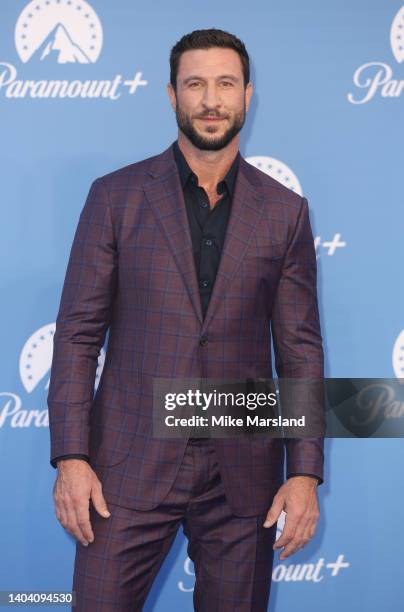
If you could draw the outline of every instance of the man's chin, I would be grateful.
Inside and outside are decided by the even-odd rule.
[[[193,145],[202,150],[210,150],[215,151],[219,150],[223,148],[228,145],[228,140],[225,134],[218,135],[217,131],[213,133],[203,132],[202,133],[198,131],[195,131],[194,137],[195,138],[191,139]]]
[[[193,145],[201,150],[210,151],[217,151],[222,149],[229,143],[225,142],[222,142],[222,140],[204,138],[200,139],[194,141]]]

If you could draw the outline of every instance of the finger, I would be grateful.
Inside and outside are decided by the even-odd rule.
[[[304,547],[313,537],[315,533],[320,515],[318,505],[317,499],[315,498],[312,503],[302,538],[303,542]]]
[[[281,513],[284,507],[284,500],[283,496],[279,495],[275,495],[273,502],[266,516],[265,522],[264,522],[263,526],[267,528],[272,526],[278,520]]]
[[[293,540],[294,534],[293,532],[289,533],[285,533],[285,529],[281,535],[275,542],[273,546],[274,551],[275,550],[283,547]]]
[[[304,537],[305,527],[299,526],[296,530],[293,538],[289,541],[281,552],[279,558],[284,559],[292,555],[299,550],[304,547]]]
[[[75,509],[76,513],[76,521],[78,526],[86,539],[90,543],[94,541],[94,534],[91,526],[89,512],[89,499],[87,499],[87,502],[78,504]]]
[[[55,507],[57,508],[56,513],[57,516],[59,521],[64,528],[66,528],[67,518],[67,514],[65,510],[63,505],[59,502],[57,506]]]
[[[79,541],[84,545],[87,546],[88,542],[81,529],[77,522],[77,518],[76,514],[75,507],[76,502],[70,499],[65,501],[65,507],[67,514],[67,524],[66,529]]]
[[[285,523],[284,528],[281,535],[275,543],[273,547],[275,549],[280,548],[286,545],[294,538],[300,519],[300,515],[294,514],[290,512],[286,514]]]
[[[58,521],[64,526],[63,524],[65,521],[66,517],[60,497],[59,492],[58,483],[58,479],[56,479],[53,488],[53,497],[55,512]]]
[[[312,538],[314,536],[315,530],[315,523],[313,529],[313,521],[310,521],[307,525],[302,538],[302,547],[306,546]]]
[[[293,537],[286,543],[284,548],[281,552],[280,559],[283,559],[293,554],[304,547],[310,539],[309,534],[312,526],[313,520],[313,513],[305,513],[299,520]]]
[[[112,515],[108,509],[106,501],[102,493],[102,486],[100,481],[96,481],[95,485],[92,487],[91,494],[91,499],[95,509],[100,515],[106,518]]]
[[[301,547],[298,542],[294,540],[294,541],[290,542],[280,553],[279,559],[282,560],[292,555],[298,551]]]

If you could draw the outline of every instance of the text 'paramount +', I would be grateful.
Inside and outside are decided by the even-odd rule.
[[[92,79],[80,80],[55,79],[49,80],[22,80],[17,78],[17,69],[11,63],[0,62],[0,93],[7,98],[61,98],[65,99],[74,98],[84,98],[88,99],[97,98],[116,100],[120,98],[123,93],[135,94],[139,86],[144,86],[149,83],[142,78],[142,72],[136,72],[133,78],[125,80],[123,76],[119,74],[110,79],[96,80]]]

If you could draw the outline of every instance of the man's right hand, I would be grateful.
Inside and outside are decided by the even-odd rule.
[[[56,515],[59,521],[66,530],[85,546],[94,541],[94,536],[89,517],[89,506],[90,498],[98,514],[106,518],[110,516],[105,499],[102,493],[102,484],[88,462],[82,459],[63,459],[57,462],[58,473],[53,490]]]

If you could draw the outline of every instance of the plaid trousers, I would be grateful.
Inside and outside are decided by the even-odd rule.
[[[267,612],[270,591],[276,524],[271,528],[263,528],[266,512],[255,516],[242,517],[234,515],[227,503],[214,448],[210,439],[191,439],[188,443],[177,477],[164,500],[155,509],[144,511],[118,506],[107,501],[111,514],[109,518],[102,518],[90,504],[90,518],[95,538],[86,548],[77,541],[73,582],[73,589],[76,594],[75,612],[136,612],[141,611],[154,580],[170,548],[181,524],[188,541],[187,553],[194,564],[196,578],[193,596],[194,609],[199,612]]]

